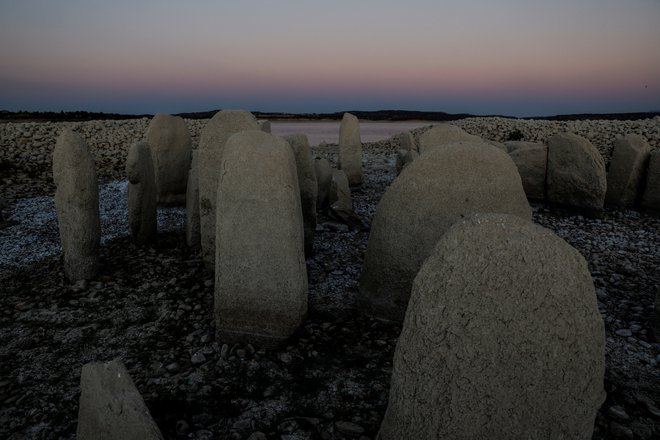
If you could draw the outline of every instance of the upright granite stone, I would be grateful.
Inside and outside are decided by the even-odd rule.
[[[318,195],[318,186],[313,161],[307,136],[303,134],[294,134],[284,137],[293,150],[296,162],[297,174],[300,191],[301,204],[303,217],[304,229],[305,254],[308,258],[313,252],[314,235],[316,229],[317,217],[316,207]]]
[[[638,202],[642,195],[645,174],[650,156],[651,149],[649,144],[642,136],[633,134],[622,138],[616,139],[607,175],[607,189],[605,201],[608,205],[624,208],[632,207]]]
[[[259,126],[262,131],[267,133],[271,133],[271,122],[268,120],[259,120],[257,121],[259,125]]]
[[[58,138],[53,153],[53,176],[56,189],[54,200],[57,214],[60,238],[62,244],[65,276],[72,282],[93,279],[98,275],[100,236],[99,196],[98,183],[94,160],[85,141],[70,129],[66,127]]]
[[[303,321],[307,312],[307,280],[304,253],[303,223],[295,160],[291,147],[281,138],[258,131],[248,131],[235,134],[227,141],[221,165],[222,171],[218,187],[217,200],[215,279],[215,317],[217,337],[219,341],[249,343],[261,346],[271,347],[288,338]]]
[[[418,144],[418,150],[420,154],[424,154],[428,149],[439,146],[459,142],[484,143],[486,142],[481,137],[469,134],[459,127],[446,123],[440,123],[429,129],[420,136]]]
[[[411,132],[407,131],[398,134],[394,136],[395,143],[399,144],[399,149],[406,150],[417,151],[417,146],[415,142],[414,138]]]
[[[455,143],[429,151],[413,162],[399,175],[386,191],[377,207],[371,230],[359,287],[358,304],[361,311],[376,318],[398,321],[403,320],[413,280],[423,262],[429,255],[435,244],[453,223],[473,213],[482,212],[492,212],[514,214],[526,219],[531,219],[531,212],[515,165],[508,155],[495,147],[481,143]]]
[[[400,174],[403,169],[412,162],[419,157],[419,153],[415,150],[397,149],[397,154],[396,167],[397,175]]]
[[[83,365],[81,377],[81,392],[79,404],[77,435],[77,440],[152,440],[163,439],[160,431],[126,369],[120,360],[114,360],[107,363],[90,363]]]
[[[329,203],[334,210],[340,210],[348,212],[352,212],[353,211],[350,187],[346,174],[341,170],[333,170],[329,198]]]
[[[191,165],[188,176],[186,203],[186,241],[188,246],[192,248],[198,248],[201,242],[200,227],[199,192],[199,171],[198,150],[193,150]]]
[[[660,212],[660,150],[656,150],[651,153],[647,170],[647,176],[644,193],[641,204],[642,208]]]
[[[377,440],[420,439],[591,439],[596,413],[604,400],[605,340],[604,324],[598,310],[594,286],[586,262],[580,253],[547,229],[511,215],[486,214],[469,217],[454,224],[441,239],[421,268],[414,282],[409,305],[395,352],[389,402]]]
[[[221,172],[220,164],[226,140],[235,133],[247,130],[260,130],[256,119],[251,113],[240,110],[221,110],[206,125],[200,135],[198,154],[199,184],[200,233],[201,237],[202,258],[208,270],[212,271],[214,267],[215,249],[215,231],[216,209],[215,205],[217,196],[218,183]]]
[[[128,188],[128,211],[129,229],[132,240],[137,244],[142,245],[154,241],[157,234],[157,192],[151,148],[146,142],[136,142],[130,147],[126,161],[126,171],[129,183]]]
[[[509,155],[515,164],[521,177],[523,187],[528,199],[543,201],[546,197],[546,186],[547,160],[548,148],[544,144],[538,143],[529,143],[525,142],[524,145],[517,145],[512,149],[510,149]],[[510,147],[511,141],[506,147]]]
[[[571,133],[561,133],[550,137],[548,146],[547,195],[550,203],[583,209],[588,213],[599,213],[603,208],[607,185],[605,166],[604,160],[599,152],[587,139]]]
[[[339,145],[339,168],[345,172],[348,178],[350,185],[358,185],[362,183],[362,146],[361,142],[359,121],[357,117],[349,113],[344,113],[340,126]]]
[[[160,205],[185,205],[187,177],[191,158],[192,142],[188,128],[183,118],[164,114],[156,114],[149,124],[146,134],[146,140],[151,148],[154,166],[157,191],[157,200]]]
[[[333,172],[333,168],[325,158],[316,158],[314,162],[315,172],[317,180],[318,195],[317,202],[317,210],[323,210],[329,206],[329,195]]]

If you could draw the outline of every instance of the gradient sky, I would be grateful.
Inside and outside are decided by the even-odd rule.
[[[461,1],[417,0],[322,0],[237,1],[225,0],[0,0],[0,109],[38,111],[80,110],[127,113],[184,112],[228,108],[242,108],[255,111],[316,112],[348,110],[404,109],[524,116],[587,112],[660,111],[660,0],[465,0]]]

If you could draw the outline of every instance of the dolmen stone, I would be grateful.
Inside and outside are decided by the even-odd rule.
[[[284,139],[258,131],[245,131],[234,135],[227,141],[221,164],[222,173],[218,185],[217,204],[215,278],[215,317],[217,338],[221,341],[248,343],[271,348],[289,337],[303,321],[307,312],[307,279],[304,252],[303,223],[295,160],[292,150]]]
[[[642,136],[633,134],[615,140],[614,147],[607,174],[607,188],[605,200],[607,205],[625,208],[633,207],[638,202],[642,195],[645,174],[650,156],[651,149],[649,144]]]
[[[546,182],[548,149],[546,145],[539,143],[513,141],[506,144],[507,149],[520,174],[523,186],[528,199],[541,201],[546,199]]]
[[[191,166],[189,170],[186,197],[186,242],[189,247],[194,248],[198,248],[201,242],[200,221],[199,198],[199,171],[198,150],[193,150],[192,157]]]
[[[141,245],[149,243],[155,240],[157,233],[157,192],[152,154],[149,144],[145,142],[138,142],[131,145],[129,149],[126,161],[126,171],[128,179],[128,210],[129,230],[132,240],[137,244]]]
[[[515,214],[527,220],[531,219],[531,213],[516,166],[508,155],[495,147],[481,143],[464,143],[446,145],[423,154],[406,168],[388,188],[377,207],[370,234],[359,287],[358,306],[363,313],[381,319],[395,321],[403,320],[413,280],[423,262],[430,254],[435,244],[453,223],[473,213],[488,212]]]
[[[397,152],[396,167],[397,175],[400,174],[403,169],[417,158],[419,157],[419,153],[415,150],[409,149],[398,149]]]
[[[329,207],[329,195],[333,172],[333,168],[325,158],[317,158],[314,160],[315,173],[317,180],[318,195],[317,202],[317,210],[322,210]]]
[[[394,356],[389,402],[377,440],[418,439],[591,439],[596,413],[604,400],[605,340],[604,324],[598,310],[594,286],[586,262],[580,253],[549,230],[512,215],[478,214],[455,223],[440,240],[416,276],[408,308]]]
[[[586,139],[572,133],[559,133],[550,138],[548,144],[547,189],[548,200],[551,204],[567,206],[584,210],[588,214],[597,214],[602,211],[604,203],[607,185],[605,166],[604,160],[598,150]]]
[[[58,138],[53,153],[53,175],[56,188],[54,200],[57,213],[60,238],[62,244],[65,276],[71,282],[94,279],[98,274],[99,266],[100,232],[99,199],[98,181],[94,161],[86,142],[69,128],[65,128]]]
[[[646,209],[660,212],[660,150],[656,150],[651,153],[647,170],[647,176],[644,193],[641,203],[641,206]]]
[[[216,247],[215,242],[216,199],[219,179],[221,172],[220,165],[225,144],[231,135],[241,131],[250,130],[259,130],[259,126],[255,117],[250,112],[239,110],[222,110],[214,115],[201,132],[198,153],[200,227],[202,258],[208,270],[213,271]]]
[[[151,148],[155,171],[158,205],[185,205],[187,177],[191,159],[192,143],[189,130],[183,118],[165,114],[156,114],[150,122],[146,134],[146,140]]]
[[[271,122],[268,120],[259,120],[257,121],[261,130],[267,133],[271,133]]]
[[[417,146],[414,138],[411,132],[407,131],[398,134],[394,136],[394,142],[399,145],[398,149],[405,150],[412,150],[417,151]]]
[[[422,134],[419,138],[418,147],[419,154],[423,154],[428,150],[435,147],[448,144],[459,142],[484,143],[485,142],[481,137],[469,134],[459,127],[446,123],[441,123],[433,126]]]
[[[161,432],[152,418],[144,401],[123,364],[119,359],[104,363],[90,363],[83,365],[81,377],[81,392],[79,404],[77,435],[77,440],[150,440],[163,439]]]
[[[358,185],[362,183],[362,146],[361,142],[359,121],[357,117],[349,113],[344,113],[340,126],[339,145],[339,168],[345,172],[348,178],[350,185]]]
[[[295,134],[283,137],[291,147],[295,156],[303,219],[304,229],[305,255],[308,257],[312,255],[313,251],[314,236],[317,222],[317,214],[316,207],[318,196],[318,185],[313,161],[307,136],[303,134]]]
[[[329,198],[329,202],[333,210],[353,211],[352,203],[352,200],[350,186],[346,175],[343,170],[333,170]]]

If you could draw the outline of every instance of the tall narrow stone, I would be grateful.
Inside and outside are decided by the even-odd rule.
[[[153,241],[157,234],[157,192],[151,148],[146,142],[133,143],[129,150],[126,161],[126,170],[129,183],[128,188],[128,211],[130,235],[136,244],[145,244]]]
[[[196,248],[200,246],[200,221],[199,198],[199,193],[198,150],[193,150],[191,165],[188,176],[186,203],[186,242],[189,247]]]
[[[642,194],[645,173],[648,165],[651,149],[647,141],[642,136],[633,134],[622,138],[616,139],[607,175],[607,189],[605,201],[608,205],[626,208],[634,206],[639,200]]]
[[[80,384],[81,390],[78,419],[77,440],[159,440],[163,438],[159,428],[153,420],[143,399],[121,361],[117,359],[106,363],[90,363],[83,365]]]
[[[314,236],[316,228],[317,218],[316,206],[318,195],[318,188],[314,165],[307,136],[303,134],[296,134],[283,137],[293,149],[296,162],[297,174],[299,186],[304,226],[305,250],[306,257],[312,256],[313,251]]]
[[[359,121],[357,117],[349,113],[344,113],[340,126],[339,147],[339,168],[345,172],[348,178],[350,185],[357,185],[362,183],[362,146],[361,142]]]
[[[398,145],[401,150],[417,151],[417,146],[414,138],[411,132],[407,131],[398,134],[394,136],[394,140]]]
[[[307,280],[304,253],[303,222],[295,159],[291,148],[283,139],[258,131],[246,131],[234,135],[227,141],[221,164],[222,171],[218,185],[217,200],[215,279],[215,316],[217,337],[219,341],[250,343],[263,346],[273,346],[288,338],[303,321],[307,311]]]
[[[66,127],[57,140],[53,154],[53,175],[56,188],[55,199],[61,243],[62,243],[65,275],[71,282],[93,279],[98,275],[98,266],[100,238],[99,192],[94,160],[85,141],[77,134]]]
[[[660,150],[657,150],[651,153],[649,163],[647,169],[647,176],[645,188],[641,204],[645,208],[651,210],[660,212]]]
[[[188,128],[183,118],[164,114],[156,114],[149,124],[146,134],[146,140],[151,148],[154,166],[158,203],[162,205],[185,205],[187,175],[191,159],[192,143]]]
[[[198,152],[199,186],[200,231],[201,239],[202,257],[207,269],[212,271],[214,267],[215,247],[216,198],[219,178],[222,172],[220,163],[226,141],[235,133],[247,130],[260,130],[256,119],[251,113],[240,110],[221,110],[209,121],[201,132]]]
[[[317,180],[318,193],[317,204],[317,210],[321,211],[325,209],[329,206],[329,195],[333,172],[333,168],[325,158],[316,158],[314,162],[315,173]]]
[[[271,122],[268,120],[258,120],[258,124],[259,124],[261,130],[267,133],[271,133]]]

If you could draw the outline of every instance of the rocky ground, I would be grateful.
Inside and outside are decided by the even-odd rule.
[[[277,351],[214,340],[212,276],[203,267],[199,253],[187,249],[182,228],[184,213],[180,210],[168,211],[169,223],[180,226],[161,233],[155,247],[136,248],[124,233],[113,234],[102,247],[102,273],[96,281],[74,285],[66,284],[58,255],[50,255],[21,266],[0,265],[0,295],[4,307],[0,311],[0,439],[55,439],[75,437],[80,370],[85,362],[120,358],[127,367],[166,439],[373,439],[385,411],[393,352],[401,327],[359,316],[354,308],[358,279],[368,239],[368,228],[381,195],[394,177],[394,145],[385,142],[365,145],[365,184],[353,194],[355,210],[368,227],[354,231],[321,214],[315,245],[315,255],[307,260],[311,306],[305,324]],[[660,437],[660,346],[653,339],[649,324],[655,294],[660,285],[660,219],[632,211],[607,210],[602,219],[590,219],[536,205],[533,220],[553,230],[580,251],[589,262],[607,332],[607,366],[605,387],[608,394],[596,420],[594,438],[652,439]],[[29,160],[18,163],[5,152],[1,191],[11,187],[7,214],[11,223],[16,201],[29,196],[53,194],[48,178],[48,150],[35,148],[34,155],[46,161],[32,176],[23,171]],[[103,181],[119,177],[124,167],[120,160],[96,145]],[[133,136],[117,121],[111,121],[122,138],[106,148],[119,152]],[[336,161],[336,147],[315,148],[317,154]],[[0,241],[14,229],[8,225],[0,231]],[[56,231],[51,221],[39,230]],[[7,126],[0,139],[7,144]],[[649,123],[651,136],[658,131]]]

